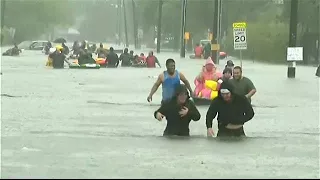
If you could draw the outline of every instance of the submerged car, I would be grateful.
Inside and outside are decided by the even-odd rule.
[[[49,41],[39,40],[37,41],[24,41],[22,42],[18,45],[19,49],[26,50],[34,50],[39,51],[43,50],[43,49],[47,43]]]

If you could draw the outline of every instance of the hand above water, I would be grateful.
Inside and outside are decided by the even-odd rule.
[[[156,118],[158,121],[162,121],[162,120],[165,116],[159,112],[156,113]]]
[[[208,128],[207,131],[207,136],[210,137],[214,136],[214,132],[212,128]]]

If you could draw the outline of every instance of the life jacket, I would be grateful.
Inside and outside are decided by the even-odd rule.
[[[155,63],[156,64],[155,60],[155,56],[148,56],[146,59],[147,67],[150,68],[155,68],[156,67]]]

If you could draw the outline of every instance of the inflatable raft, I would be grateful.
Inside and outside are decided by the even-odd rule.
[[[84,64],[80,65],[76,64],[70,64],[69,67],[71,69],[100,69],[101,66],[98,64]]]
[[[205,83],[201,83],[196,80],[195,79],[196,88],[194,92],[195,93],[193,99],[194,103],[197,105],[210,105],[212,100],[218,96],[218,90],[220,85],[218,82],[211,80],[206,80]]]
[[[97,61],[95,62],[101,66],[99,67],[107,67],[107,60],[104,58],[98,58],[94,61]]]

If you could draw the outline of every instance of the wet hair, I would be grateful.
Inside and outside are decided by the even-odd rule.
[[[128,48],[125,48],[124,51],[125,52],[127,53],[128,52]]]
[[[129,52],[133,54],[135,52],[132,50]]]
[[[144,56],[144,53],[141,53],[140,56]]]
[[[223,70],[223,74],[230,73],[232,76],[232,69],[227,67]]]
[[[112,51],[115,49],[112,47],[110,47],[109,50]]]
[[[175,97],[179,96],[181,94],[186,94],[190,99],[189,93],[185,85],[183,84],[178,85],[175,89]]]
[[[236,66],[235,65],[234,70],[237,69],[241,70],[239,71],[242,72],[242,68],[240,66]]]
[[[100,48],[103,48],[103,44],[101,42],[100,44]]]
[[[170,64],[168,63],[175,63],[175,61],[174,60],[170,58],[171,59],[167,59],[166,62],[166,66]]]

